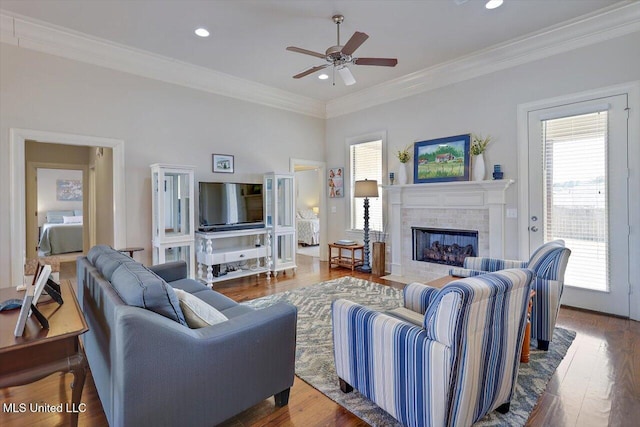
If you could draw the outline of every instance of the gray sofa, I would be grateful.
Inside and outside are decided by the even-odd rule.
[[[238,303],[196,281],[186,278],[186,264],[182,262],[165,264],[148,269],[125,255],[105,246],[96,246],[77,260],[78,298],[90,329],[83,337],[83,343],[94,381],[110,426],[213,426],[273,395],[277,406],[286,406],[294,375],[295,342],[297,309],[290,304],[280,303],[258,311]],[[173,288],[183,289],[219,310],[227,317],[227,321],[198,329],[191,329],[186,326]]]

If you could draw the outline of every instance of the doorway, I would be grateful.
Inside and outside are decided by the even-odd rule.
[[[63,144],[96,148],[103,147],[111,148],[113,157],[111,172],[111,184],[114,190],[111,205],[113,216],[113,229],[112,234],[114,247],[126,247],[126,238],[124,168],[124,141],[115,139],[44,131],[11,128],[10,133],[10,174],[11,178],[10,187],[11,194],[10,221],[11,228],[10,232],[11,244],[10,274],[11,286],[23,285],[24,267],[26,260],[26,191],[25,187],[26,149],[27,140],[49,144]]]
[[[88,165],[76,164],[48,163],[35,162],[27,160],[27,168],[25,189],[26,203],[26,250],[28,259],[46,256],[86,252],[88,248],[87,232],[92,225],[89,223],[84,202],[87,198],[87,177]],[[75,259],[73,255],[62,255],[69,259]]]
[[[562,238],[572,251],[565,275],[562,304],[627,317],[631,316],[630,239],[630,192],[628,178],[630,167],[627,162],[632,156],[629,147],[629,93],[614,91],[609,94],[596,94],[578,99],[555,100],[521,109],[521,121],[526,120],[526,146],[520,146],[521,210],[520,235],[522,253],[529,254],[544,243]]]
[[[304,255],[318,257],[322,262],[328,259],[327,251],[321,249],[326,247],[327,240],[326,201],[326,194],[324,190],[326,171],[326,163],[301,159],[290,159],[290,171],[296,174],[295,200],[297,217],[296,224],[296,239],[305,243],[298,245],[298,253]],[[298,234],[304,231],[304,236]]]

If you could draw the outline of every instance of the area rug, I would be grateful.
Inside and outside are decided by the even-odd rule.
[[[355,390],[351,393],[345,394],[340,391],[334,365],[330,307],[333,300],[343,298],[380,310],[388,310],[402,305],[402,290],[347,276],[337,279],[253,300],[244,304],[257,308],[265,307],[280,301],[285,301],[298,306],[297,348],[295,373],[306,382],[354,414],[373,426],[400,426],[397,421]],[[549,352],[542,352],[532,347],[530,362],[520,366],[516,392],[511,404],[511,410],[506,414],[500,414],[494,411],[478,422],[474,426],[524,426],[538,399],[575,337],[575,332],[556,328]]]

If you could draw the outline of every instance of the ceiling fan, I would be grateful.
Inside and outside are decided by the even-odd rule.
[[[292,46],[287,47],[286,50],[313,56],[327,60],[327,64],[312,67],[292,77],[298,79],[321,70],[332,65],[348,87],[356,82],[351,72],[347,66],[348,64],[359,65],[384,66],[392,67],[396,66],[398,62],[396,58],[362,58],[354,57],[353,54],[369,37],[366,33],[356,31],[343,47],[340,43],[340,25],[344,20],[344,15],[335,15],[331,18],[337,26],[337,44],[328,48],[324,54]]]

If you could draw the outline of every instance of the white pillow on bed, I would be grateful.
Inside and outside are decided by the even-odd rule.
[[[300,210],[299,212],[301,216],[302,219],[313,219],[317,218],[316,214],[312,211],[314,210]]]
[[[66,224],[82,224],[83,222],[83,216],[63,216],[63,223]]]

